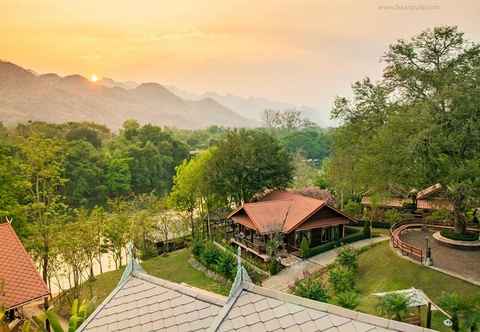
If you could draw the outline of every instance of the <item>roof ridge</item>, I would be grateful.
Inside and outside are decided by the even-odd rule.
[[[110,293],[94,311],[87,317],[76,331],[76,332],[80,332],[84,330],[88,325],[99,313],[112,299],[122,288],[130,279],[135,277],[133,275],[129,275],[126,279],[120,280],[118,284],[116,286]]]

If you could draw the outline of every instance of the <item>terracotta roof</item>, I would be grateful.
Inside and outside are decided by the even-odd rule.
[[[30,301],[42,298],[49,294],[48,289],[38,273],[33,261],[23,246],[10,224],[5,223],[0,225],[0,285],[3,285],[3,291],[0,292],[0,304],[8,308],[13,308],[24,304]]]
[[[289,233],[319,210],[326,207],[334,211],[348,219],[354,221],[339,211],[327,205],[326,201],[312,198],[286,191],[276,191],[265,196],[261,201],[253,203],[246,203],[227,217],[237,222],[249,227],[249,224],[253,224],[255,229],[262,234],[266,234],[279,231],[285,233]],[[242,209],[248,217],[249,221],[244,220],[244,216],[240,221],[234,220],[241,215]]]
[[[424,199],[436,193],[440,192],[443,188],[441,184],[440,183],[436,183],[438,184],[433,185],[422,190],[418,192],[416,196],[417,200]]]
[[[383,199],[378,202],[380,207],[386,207],[401,208],[407,203],[411,203],[412,201],[411,199],[405,198],[389,198],[387,199]],[[370,197],[363,197],[361,203],[363,205],[370,205],[372,204],[371,199]]]
[[[431,210],[436,210],[445,209],[451,211],[453,211],[453,204],[449,201],[445,199],[433,199],[429,200],[417,200],[417,207],[418,209]]]

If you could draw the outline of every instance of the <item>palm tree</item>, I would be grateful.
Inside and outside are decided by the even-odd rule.
[[[408,297],[403,294],[399,293],[391,293],[381,297],[380,301],[377,305],[377,309],[381,315],[388,316],[386,317],[400,321],[404,320],[404,316],[408,313],[408,307],[409,301]]]

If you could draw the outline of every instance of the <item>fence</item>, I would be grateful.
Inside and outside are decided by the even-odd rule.
[[[401,240],[400,235],[403,231],[409,228],[418,228],[423,226],[422,224],[414,223],[398,223],[393,225],[390,229],[390,234],[391,240],[393,247],[399,249],[402,254],[410,257],[422,263],[424,260],[424,252],[422,249],[409,244]]]

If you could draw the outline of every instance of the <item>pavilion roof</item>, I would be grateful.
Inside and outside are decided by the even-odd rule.
[[[246,203],[227,217],[248,227],[247,222],[243,220],[246,215],[257,231],[263,234],[267,234],[275,232],[289,233],[293,231],[315,213],[323,208],[331,209],[347,219],[354,221],[353,219],[345,215],[327,204],[327,201],[317,199],[286,191],[276,191],[266,195],[261,201],[252,203]]]

